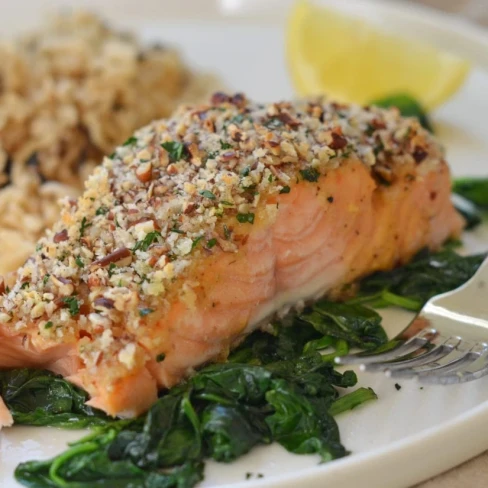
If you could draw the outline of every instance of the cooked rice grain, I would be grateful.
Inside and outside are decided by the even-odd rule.
[[[23,263],[33,249],[38,238],[59,216],[57,200],[61,197],[78,195],[85,179],[104,154],[108,154],[137,128],[156,118],[166,117],[183,101],[193,102],[205,98],[215,89],[216,83],[213,77],[192,73],[174,49],[159,46],[143,47],[132,36],[109,29],[100,19],[90,13],[79,12],[53,18],[37,32],[12,43],[0,43],[0,274],[13,270]]]

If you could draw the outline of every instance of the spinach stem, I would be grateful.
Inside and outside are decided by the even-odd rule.
[[[94,442],[89,442],[84,444],[80,444],[68,450],[64,453],[54,459],[52,465],[50,466],[49,473],[51,480],[61,487],[69,487],[71,483],[67,482],[62,477],[58,476],[58,471],[63,465],[67,461],[80,454],[88,453],[93,452],[99,449],[98,443]]]
[[[371,388],[367,388],[361,387],[356,390],[341,397],[333,402],[328,412],[333,416],[335,416],[346,411],[351,410],[356,407],[367,401],[373,400],[378,398],[375,392]]]
[[[390,292],[388,290],[384,290],[382,294],[382,298],[387,302],[392,305],[393,305],[413,311],[418,312],[422,307],[422,303],[417,300],[412,299],[400,296]]]

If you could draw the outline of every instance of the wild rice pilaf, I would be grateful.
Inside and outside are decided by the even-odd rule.
[[[0,274],[17,268],[28,256],[42,232],[56,220],[59,214],[57,201],[62,196],[79,194],[84,180],[104,154],[108,154],[137,128],[154,119],[168,116],[183,101],[199,101],[216,87],[212,77],[192,73],[174,49],[160,46],[143,47],[130,35],[109,29],[100,19],[91,14],[78,12],[53,18],[37,32],[14,42],[0,44]]]

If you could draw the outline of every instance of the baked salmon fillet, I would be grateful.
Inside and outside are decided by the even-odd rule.
[[[143,413],[156,399],[158,390],[178,383],[204,362],[224,360],[232,346],[275,314],[301,302],[317,298],[374,271],[388,269],[407,261],[423,247],[434,249],[461,232],[463,222],[450,203],[450,175],[440,144],[413,119],[402,118],[397,111],[325,102],[321,100],[256,104],[239,94],[232,96],[216,93],[207,105],[180,108],[173,118],[155,122],[137,132],[100,165],[87,182],[83,197],[65,202],[60,221],[39,241],[36,251],[19,270],[11,287],[2,286],[0,302],[0,368],[37,367],[56,371],[90,392],[90,404],[114,416],[129,417]]]

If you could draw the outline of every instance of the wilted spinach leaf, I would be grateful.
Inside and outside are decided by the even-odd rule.
[[[370,388],[365,388],[361,387],[354,391],[343,396],[339,398],[335,401],[328,410],[330,414],[334,416],[339,414],[345,411],[351,410],[367,401],[377,399],[376,393]]]
[[[274,407],[275,411],[271,416],[267,417],[266,421],[270,428],[273,438],[289,451],[299,454],[309,454],[318,453],[324,462],[329,460],[344,456],[346,452],[339,439],[339,432],[335,420],[327,413],[318,411],[305,395],[298,389],[294,388],[292,384],[280,379],[273,381],[272,389],[267,394],[267,401]]]
[[[488,210],[488,178],[460,178],[455,180],[453,186],[453,192],[465,198],[484,210]]]
[[[439,252],[430,252],[426,250],[419,253],[411,262],[404,266],[391,271],[375,273],[361,282],[358,297],[348,303],[358,303],[369,304],[377,307],[395,305],[415,311],[419,310],[433,296],[455,289],[470,279],[488,254],[480,254],[468,256],[461,256],[450,249],[446,249]]]
[[[462,215],[465,220],[466,224],[465,228],[469,230],[473,229],[483,222],[483,214],[478,206],[476,206],[473,202],[458,194],[454,193],[451,196],[451,200],[454,206],[458,212]]]
[[[461,178],[454,181],[452,200],[454,205],[458,211],[463,216],[466,221],[466,229],[473,229],[481,223],[486,216],[488,209],[488,178]]]
[[[262,432],[257,429],[250,420],[250,415],[257,414],[252,409],[247,412],[237,406],[228,406],[215,403],[217,404],[211,404],[203,411],[202,418],[202,428],[203,436],[209,448],[210,453],[215,460],[222,462],[231,462],[247,452],[256,445],[267,441],[270,437],[269,433],[264,437]]]
[[[20,369],[0,371],[0,395],[11,412],[16,424],[43,426],[47,425],[52,426],[74,429],[104,425],[108,422],[113,421],[102,412],[85,405],[88,398],[87,393],[68,382],[61,377],[48,371],[22,368]]]
[[[346,341],[352,345],[364,349],[370,349],[379,346],[387,341],[387,337],[385,332],[381,325],[381,317],[378,313],[371,309],[357,304],[350,304],[330,302],[322,300],[312,306],[310,309],[299,315],[299,320],[307,323],[311,325],[319,332],[323,335],[329,336]]]

